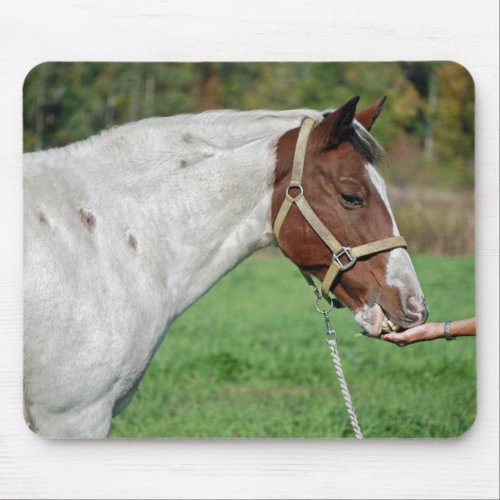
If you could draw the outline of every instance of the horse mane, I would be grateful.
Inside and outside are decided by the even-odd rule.
[[[371,165],[377,165],[383,162],[387,159],[387,154],[383,148],[363,126],[357,122],[353,122],[353,126],[349,135],[348,134],[348,139],[356,151],[366,159]]]
[[[365,127],[361,125],[358,121],[354,120],[351,128],[346,138],[357,152],[371,164],[376,165],[386,162],[388,156],[386,152]],[[323,119],[336,110],[332,109],[328,109],[322,112]]]
[[[265,137],[280,135],[292,128],[299,126],[304,117],[310,117],[320,122],[323,118],[320,112],[309,109],[301,109],[277,111],[264,109],[260,110],[244,111],[226,109],[197,113],[181,114],[164,117],[153,117],[108,128],[86,139],[75,142],[63,147],[48,149],[43,152],[50,154],[69,153],[81,153],[98,154],[103,151],[116,153],[136,151],[146,144],[158,150],[167,150],[175,156],[179,147],[185,149],[186,145],[214,152],[234,149]]]
[[[299,126],[305,117],[309,117],[318,122],[322,121],[332,110],[321,112],[307,108],[278,111],[265,109],[259,110],[243,111],[228,109],[176,115],[165,117],[153,117],[108,128],[86,139],[75,142],[63,147],[55,147],[42,152],[44,157],[72,154],[82,155],[86,157],[126,157],[131,160],[137,153],[156,156],[161,155],[164,160],[175,159],[180,156],[186,157],[186,146],[190,150],[194,161],[215,154],[244,146],[254,141],[271,136],[280,136],[288,130]],[[370,163],[376,166],[387,154],[373,137],[362,125],[355,121],[347,138],[354,148],[359,153]]]

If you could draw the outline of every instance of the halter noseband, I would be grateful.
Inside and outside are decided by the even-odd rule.
[[[316,122],[307,116],[302,123],[296,145],[291,180],[285,192],[285,197],[275,219],[273,230],[278,242],[280,230],[292,205],[295,204],[309,224],[332,252],[332,262],[321,285],[322,296],[330,302],[329,291],[339,272],[344,272],[353,267],[359,257],[365,256],[400,247],[407,247],[406,240],[401,236],[395,236],[379,240],[352,248],[341,245],[315,213],[305,198],[302,180],[305,157],[309,135]],[[290,195],[290,189],[298,189],[299,193],[294,197]],[[313,284],[311,276],[303,273],[309,284]],[[343,264],[340,258],[347,258],[347,263]]]

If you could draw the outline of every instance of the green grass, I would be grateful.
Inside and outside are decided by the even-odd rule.
[[[113,421],[111,437],[250,438],[353,437],[324,336],[322,317],[315,312],[313,297],[295,267],[283,258],[251,258],[240,265],[174,323],[151,364],[131,405]],[[342,361],[364,437],[451,437],[460,435],[472,425],[476,411],[475,338],[468,337],[449,342],[439,340],[401,348],[378,340],[354,336],[359,330],[347,309],[333,312],[333,323],[339,334]],[[472,257],[415,256],[414,263],[430,309],[430,322],[474,316],[474,262]]]

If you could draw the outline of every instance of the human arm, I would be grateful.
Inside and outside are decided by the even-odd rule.
[[[414,343],[433,340],[440,338],[445,338],[444,331],[445,322],[436,322],[434,323],[427,323],[407,330],[400,333],[391,333],[383,335],[382,339],[396,344],[402,347]],[[449,326],[449,333],[451,337],[464,336],[476,336],[476,319],[473,317],[461,320],[452,321]]]

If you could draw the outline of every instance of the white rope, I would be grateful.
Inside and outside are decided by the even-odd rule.
[[[344,374],[337,345],[337,335],[330,321],[329,314],[335,306],[334,299],[329,298],[329,305],[326,309],[320,308],[320,304],[323,298],[318,288],[315,284],[313,280],[309,275],[302,273],[311,289],[316,297],[316,311],[322,315],[325,322],[326,330],[326,341],[330,349],[332,359],[340,386],[344,401],[350,420],[352,428],[357,439],[364,439],[359,425],[350,394]]]
[[[327,342],[331,351],[331,354],[338,380],[339,380],[340,387],[344,400],[345,405],[350,419],[352,428],[357,439],[363,439],[363,437],[352,402],[351,396],[347,385],[338,351],[336,340],[333,338],[329,338]]]

